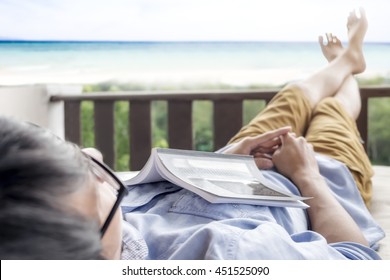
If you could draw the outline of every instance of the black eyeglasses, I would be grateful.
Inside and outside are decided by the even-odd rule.
[[[110,188],[112,192],[116,197],[116,199],[106,217],[102,227],[100,231],[102,238],[105,233],[113,218],[115,213],[119,206],[121,201],[125,195],[127,191],[123,183],[108,166],[92,157],[84,153],[91,161],[91,171],[101,180],[107,183]]]

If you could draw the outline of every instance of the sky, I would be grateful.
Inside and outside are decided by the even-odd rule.
[[[390,42],[390,0],[225,0],[0,0],[0,39],[43,40],[87,40],[110,41],[315,41],[320,34],[331,32],[339,36],[344,42],[346,38],[346,20],[350,11],[361,6],[365,8],[369,23],[366,41],[377,42]]]

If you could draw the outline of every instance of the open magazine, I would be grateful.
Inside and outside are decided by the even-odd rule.
[[[150,156],[146,164],[138,174],[124,181],[126,185],[133,185],[163,181],[167,181],[193,192],[212,203],[234,203],[260,205],[282,207],[296,207],[305,208],[309,206],[301,201],[308,198],[294,195],[283,189],[266,179],[256,165],[252,156],[223,154],[218,153],[183,150],[159,148],[153,148]]]

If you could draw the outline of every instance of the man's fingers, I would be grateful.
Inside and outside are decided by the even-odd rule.
[[[263,154],[267,155],[271,155],[279,148],[281,144],[280,139],[278,139],[278,143],[275,145],[270,145],[270,147],[266,146],[261,146],[251,151],[251,154],[256,157],[258,155],[263,155]]]
[[[290,126],[286,126],[275,130],[269,131],[263,134],[258,136],[260,139],[260,136],[263,140],[264,141],[269,141],[280,136],[285,134],[291,132],[291,128]]]
[[[255,158],[255,161],[258,168],[263,169],[270,169],[274,166],[272,161],[271,159],[263,158]]]
[[[287,126],[288,127],[283,127],[275,130],[269,131],[260,135],[256,136],[251,139],[251,149],[254,149],[258,146],[263,145],[261,146],[271,147],[277,145],[279,145],[279,138],[280,136],[290,132],[291,131],[291,127]]]

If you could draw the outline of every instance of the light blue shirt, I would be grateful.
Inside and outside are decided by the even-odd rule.
[[[129,193],[122,202],[122,209],[124,217],[123,259],[380,259],[376,252],[377,242],[384,237],[384,232],[371,216],[365,206],[351,174],[344,164],[323,156],[317,156],[321,174],[325,177],[329,187],[341,204],[351,215],[361,229],[370,246],[368,247],[352,242],[343,242],[328,244],[323,236],[311,230],[306,211],[299,208],[270,207],[238,204],[211,204],[193,193],[167,182],[162,182],[129,187]],[[290,180],[272,170],[263,171],[265,177],[295,194],[300,194],[297,188]]]

